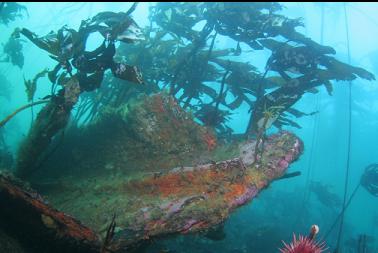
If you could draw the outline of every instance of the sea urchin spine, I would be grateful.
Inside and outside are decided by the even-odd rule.
[[[297,239],[294,233],[293,237],[293,241],[289,244],[284,243],[284,247],[280,249],[280,253],[320,253],[325,251],[326,247],[325,242],[316,242],[314,239],[315,235],[318,233],[319,229],[316,225],[313,225],[310,232],[310,236],[306,237],[301,235]]]

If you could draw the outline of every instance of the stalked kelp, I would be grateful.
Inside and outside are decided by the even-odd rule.
[[[54,69],[47,74],[53,85],[63,87],[55,93],[53,88],[52,90],[51,99],[38,115],[36,121],[33,125],[27,138],[20,147],[16,172],[21,177],[25,177],[31,174],[41,161],[43,155],[52,139],[60,130],[64,129],[68,122],[72,108],[77,102],[81,93],[85,91],[92,91],[100,86],[106,69],[110,69],[115,77],[133,82],[142,83],[142,79],[136,67],[131,66],[121,62],[115,62],[113,59],[116,49],[114,43],[119,40],[129,42],[134,41],[134,37],[129,39],[130,34],[138,33],[137,27],[135,23],[127,13],[114,13],[106,12],[98,14],[91,19],[82,22],[78,31],[64,26],[56,33],[51,31],[47,36],[40,37],[26,28],[16,29],[14,36],[18,37],[22,34],[36,45],[50,54],[50,57],[59,62]],[[85,51],[85,47],[88,36],[94,32],[100,32],[105,38],[103,43],[95,50],[91,52]],[[28,91],[29,98],[32,98],[33,90],[33,83],[26,83]]]
[[[227,116],[244,104],[250,106],[251,117],[246,129],[246,135],[261,133],[273,125],[279,128],[286,126],[300,127],[290,116],[298,117],[314,114],[297,111],[293,106],[306,92],[317,92],[316,87],[323,85],[332,96],[332,81],[352,80],[358,77],[373,81],[374,76],[362,68],[354,67],[336,60],[333,56],[336,52],[332,47],[321,45],[295,30],[304,23],[299,19],[291,19],[277,13],[283,8],[277,3],[159,3],[149,9],[151,25],[144,30],[147,40],[132,47],[121,47],[118,54],[141,67],[147,84],[152,88],[169,87],[171,94],[175,96],[183,107],[192,109],[203,123],[215,127],[220,131],[227,131]],[[240,43],[247,44],[252,50],[267,50],[271,52],[271,56],[267,58],[264,73],[260,72],[251,62],[242,62],[231,58],[235,56],[243,56],[247,52],[241,48]],[[216,40],[219,33],[237,44],[235,48],[217,48]],[[210,102],[204,103],[203,100],[210,98]],[[197,27],[202,22],[201,28]]]
[[[303,25],[300,19],[290,19],[277,13],[282,7],[276,3],[242,3],[238,4],[226,3],[158,3],[150,9],[150,25],[144,29],[146,40],[131,47],[120,47],[118,57],[127,59],[141,68],[150,91],[168,87],[171,95],[175,96],[183,108],[189,108],[203,124],[215,128],[223,136],[230,136],[231,129],[227,125],[227,118],[242,105],[247,104],[251,113],[250,119],[246,127],[246,136],[254,135],[259,139],[264,139],[265,131],[272,126],[279,128],[286,126],[301,127],[292,117],[296,118],[316,113],[314,112],[304,113],[292,107],[307,92],[317,92],[316,87],[324,85],[329,95],[332,95],[332,81],[352,80],[358,77],[371,80],[375,77],[366,70],[343,63],[334,58],[335,50],[330,47],[321,45],[297,32],[296,28]],[[231,59],[236,55],[245,55],[239,44],[243,42],[254,50],[271,50],[271,55],[266,61],[265,69],[262,74],[255,65]],[[236,42],[236,48],[217,48],[216,41],[218,33]],[[200,22],[204,22],[202,28],[195,28]],[[127,99],[122,100],[127,104]]]
[[[158,3],[150,8],[150,25],[142,29],[138,27],[129,14],[136,8],[136,4],[126,13],[102,12],[87,20],[83,20],[78,30],[64,26],[56,32],[51,32],[44,36],[40,36],[25,28],[17,29],[12,36],[16,38],[23,35],[40,48],[49,53],[51,58],[57,61],[56,67],[47,74],[53,85],[49,103],[38,116],[30,135],[20,149],[17,169],[19,176],[26,176],[42,161],[43,154],[53,137],[66,126],[74,106],[78,109],[74,119],[76,124],[92,122],[104,108],[109,106],[116,109],[127,104],[140,93],[151,94],[167,88],[179,105],[191,111],[204,125],[216,129],[219,134],[226,138],[231,135],[232,130],[227,126],[228,117],[242,105],[247,105],[251,114],[249,122],[246,122],[246,136],[254,135],[262,144],[267,129],[273,125],[279,128],[286,126],[300,127],[289,115],[296,117],[313,114],[299,111],[292,106],[307,92],[313,92],[319,86],[324,85],[330,95],[332,92],[332,81],[352,80],[358,77],[371,80],[375,77],[366,70],[343,63],[334,58],[335,50],[330,47],[321,45],[297,32],[296,28],[303,25],[300,19],[291,19],[279,14],[281,7],[278,3]],[[245,44],[254,50],[267,50],[271,52],[263,73],[250,62],[235,61],[232,56],[243,56],[245,52],[239,44]],[[105,39],[93,52],[85,51],[86,39],[94,32],[99,32]],[[226,36],[231,41],[235,42],[235,48],[219,48],[216,41],[218,35]],[[122,45],[116,50],[115,41],[139,43]],[[147,85],[133,88],[126,82],[143,83]],[[79,104],[79,97],[85,90],[93,93],[83,94]],[[259,151],[259,141],[255,150]],[[38,125],[44,128],[35,129]],[[196,27],[202,22],[200,29]],[[105,80],[102,88],[100,84]]]
[[[321,85],[325,85],[330,96],[332,92],[332,87],[331,80],[342,81],[351,81],[358,77],[369,80],[375,80],[374,75],[364,69],[348,65],[337,60],[326,54],[335,54],[334,49],[318,45],[308,39],[304,42],[302,46],[291,46],[287,43],[279,42],[269,39],[259,41],[268,48],[274,52],[266,64],[266,69],[278,72],[284,80],[283,86],[257,99],[257,103],[254,108],[254,119],[251,126],[251,131],[257,131],[261,128],[267,129],[270,125],[275,124],[282,125],[286,123],[282,117],[282,113],[286,111],[290,112],[289,108],[299,100],[305,92],[315,88]],[[275,115],[271,116],[267,125],[263,127],[264,113],[271,108],[277,108]],[[295,76],[289,76],[290,73],[295,73]],[[297,43],[301,43],[300,39]]]
[[[49,70],[45,69],[35,75],[32,80],[28,79],[28,80],[24,78],[25,91],[26,93],[28,102],[32,102],[34,100],[34,96],[37,89],[37,81],[41,78],[45,76],[48,72],[48,71]]]
[[[299,19],[291,19],[280,14],[281,5],[277,3],[158,3],[150,8],[150,24],[141,29],[130,16],[136,4],[127,12],[102,12],[87,20],[83,20],[78,30],[66,26],[41,36],[26,28],[17,29],[11,38],[17,43],[22,35],[50,55],[57,65],[47,73],[52,84],[51,93],[36,103],[48,103],[39,114],[19,151],[17,170],[19,176],[31,179],[51,196],[55,205],[78,216],[101,232],[110,219],[112,209],[117,210],[117,225],[118,239],[133,242],[146,237],[171,233],[205,230],[222,222],[234,207],[245,203],[270,181],[279,177],[289,164],[298,154],[300,141],[281,146],[296,138],[286,133],[273,137],[266,137],[266,130],[273,126],[280,128],[287,126],[300,127],[293,117],[311,115],[315,112],[302,112],[292,107],[307,92],[317,92],[318,87],[324,88],[332,95],[334,81],[349,81],[358,77],[371,80],[375,77],[366,70],[337,61],[334,48],[321,45],[296,31],[304,23]],[[255,137],[256,140],[248,142],[243,150],[225,162],[206,155],[217,147],[227,149],[222,145],[235,139],[227,120],[241,108],[249,110],[250,118],[245,123],[244,137]],[[55,179],[72,172],[72,178],[81,175],[87,178],[89,169],[97,179],[71,183],[59,189],[63,193],[49,192],[56,182],[55,189],[65,185]],[[94,51],[86,51],[86,43],[89,36],[98,32],[103,37]],[[34,80],[24,80],[29,100],[33,103],[38,74]],[[265,50],[268,54],[263,64],[254,62],[255,50]],[[127,173],[134,169],[140,177],[130,181]],[[50,182],[37,181],[38,175],[51,178]],[[219,37],[229,42],[226,47],[220,47]],[[57,134],[69,125],[69,129],[59,136]],[[72,124],[68,124],[75,107]],[[41,168],[34,178],[28,177]],[[83,211],[83,206],[88,203],[89,207]],[[128,83],[146,84],[132,86]],[[226,151],[235,153],[235,148]],[[248,153],[248,157],[237,159]],[[95,175],[99,171],[105,176]],[[335,200],[331,197],[323,202]],[[65,205],[68,197],[70,206]],[[22,61],[15,61],[20,67]]]
[[[15,2],[0,2],[0,20],[2,24],[8,25],[8,23],[14,21],[18,18],[22,18],[27,11],[27,8],[23,5],[19,4]]]
[[[4,55],[0,61],[3,62],[9,62],[16,66],[17,66],[21,69],[23,68],[24,62],[23,48],[23,44],[22,44],[24,41],[17,37],[13,35],[11,35],[8,40],[3,46],[3,55]]]

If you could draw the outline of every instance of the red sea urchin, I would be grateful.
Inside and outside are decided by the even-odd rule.
[[[296,237],[294,233],[293,237],[293,241],[289,244],[284,243],[284,248],[280,249],[280,253],[320,253],[325,251],[326,250],[324,242],[316,242],[316,241],[304,236],[300,235],[298,239]]]

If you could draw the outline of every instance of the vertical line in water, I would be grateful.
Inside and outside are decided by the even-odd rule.
[[[306,179],[305,188],[305,194],[304,201],[307,202],[310,197],[311,193],[309,189],[310,180],[313,178],[313,171],[315,161],[314,160],[314,150],[317,145],[318,130],[319,120],[319,115],[315,113],[314,118],[313,129],[311,143],[311,148],[309,160],[309,167]],[[325,12],[324,3],[321,3],[321,19],[320,40],[320,44],[324,44],[324,22]],[[318,93],[317,95],[316,93],[315,106],[315,111],[319,111],[319,99],[320,93]]]
[[[344,191],[343,202],[343,209],[345,209],[347,199],[348,183],[349,179],[350,163],[351,140],[352,118],[352,87],[352,83],[353,82],[349,81],[349,92],[348,111],[349,109],[348,116],[348,142],[347,157],[347,161],[345,173]],[[344,3],[344,8],[345,24],[347,43],[348,63],[351,64],[350,49],[349,33],[348,24],[348,20],[346,7],[346,3]],[[340,245],[341,237],[343,232],[344,220],[345,212],[343,212],[342,215],[339,229],[336,248],[338,252],[342,252],[340,250]]]
[[[303,218],[303,211],[311,195],[311,192],[309,187],[310,183],[310,179],[311,181],[313,177],[313,169],[314,165],[313,152],[314,148],[316,145],[318,125],[318,114],[315,114],[313,119],[313,126],[311,140],[311,146],[308,161],[308,168],[304,185],[303,198],[301,203],[301,207],[292,227],[297,225],[300,218]],[[321,3],[321,14],[320,39],[320,43],[323,44],[324,36],[324,16],[325,12],[324,3]],[[319,103],[319,93],[314,96],[316,96],[315,107],[315,111],[318,111]],[[307,28],[305,25],[305,33],[307,37]],[[302,8],[304,8],[302,3]]]

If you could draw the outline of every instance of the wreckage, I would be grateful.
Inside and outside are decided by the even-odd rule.
[[[140,29],[131,16],[136,4],[126,12],[102,12],[87,20],[83,20],[79,28],[75,29],[66,26],[41,36],[26,28],[16,29],[11,38],[14,43],[22,36],[47,53],[57,63],[52,70],[43,70],[30,80],[24,79],[29,104],[20,108],[0,123],[1,128],[19,111],[37,104],[46,104],[39,113],[18,152],[15,175],[28,181],[48,198],[52,205],[47,204],[38,194],[11,177],[1,175],[0,194],[9,202],[0,217],[8,233],[17,238],[26,246],[37,241],[46,243],[40,245],[56,251],[85,252],[124,252],[147,240],[172,234],[206,231],[222,223],[238,207],[248,202],[273,181],[284,177],[289,165],[299,157],[303,148],[301,141],[293,134],[283,131],[269,137],[265,132],[273,126],[281,130],[286,126],[301,127],[291,118],[312,115],[293,108],[306,92],[317,92],[317,87],[324,86],[331,96],[334,81],[349,81],[359,78],[374,80],[375,76],[366,70],[338,61],[333,48],[321,45],[297,32],[296,28],[304,25],[300,19],[291,19],[277,13],[282,7],[277,3],[158,3],[150,8],[150,25]],[[265,49],[271,53],[262,72],[250,62],[243,62],[233,59],[245,52],[244,45],[255,51]],[[245,133],[236,136],[226,122],[243,105],[247,106],[250,114]],[[52,84],[51,93],[39,101],[33,101],[38,79],[46,75]],[[98,31],[104,39],[94,51],[85,51],[88,36]],[[217,48],[217,35],[227,36],[235,44],[235,48]],[[26,242],[21,229],[36,236]],[[200,22],[205,22],[201,30],[193,28]],[[29,214],[20,219],[16,217],[26,210]],[[65,213],[75,216],[78,220],[69,217]],[[377,190],[369,184],[371,192]],[[116,49],[116,41],[122,43]]]
[[[161,173],[129,181],[112,182],[112,186],[104,185],[86,194],[97,194],[100,198],[107,197],[99,193],[111,192],[114,198],[111,202],[101,199],[102,205],[96,208],[95,216],[86,217],[86,212],[74,214],[90,226],[92,230],[66,215],[52,208],[36,193],[6,176],[1,176],[0,185],[0,194],[3,200],[1,206],[1,222],[5,224],[6,232],[19,239],[27,245],[34,243],[38,247],[57,250],[62,253],[70,248],[70,252],[98,252],[101,245],[98,234],[103,226],[99,217],[116,207],[110,203],[116,204],[118,212],[116,217],[117,231],[114,235],[108,248],[112,252],[124,252],[144,240],[169,234],[195,232],[208,229],[215,225],[222,223],[235,208],[248,202],[272,181],[282,177],[285,173],[290,163],[296,160],[302,151],[303,145],[299,139],[290,133],[285,132],[269,137],[266,141],[264,154],[259,159],[259,165],[254,165],[254,148],[256,144],[252,141],[241,144],[239,151],[240,156],[229,160],[191,167],[180,167]],[[23,237],[23,233],[30,233],[35,236],[31,237]],[[27,211],[24,216],[19,213]],[[69,196],[70,191],[64,193]],[[83,198],[89,197],[84,194]],[[120,194],[121,198],[115,197]],[[19,220],[20,214],[23,218]]]
[[[299,157],[303,149],[303,143],[291,133],[284,132],[268,137],[265,142],[263,152],[254,161],[256,141],[237,141],[228,147],[219,143],[211,130],[194,122],[191,115],[183,110],[169,94],[156,94],[151,96],[143,96],[138,99],[126,110],[109,111],[81,133],[83,141],[97,129],[107,129],[104,124],[110,124],[108,131],[116,134],[103,133],[107,139],[97,135],[97,150],[88,149],[86,145],[78,146],[70,140],[77,138],[68,133],[66,142],[51,159],[53,163],[69,150],[75,150],[69,143],[76,145],[76,151],[65,157],[72,165],[61,163],[62,169],[76,166],[78,171],[85,170],[85,164],[79,161],[90,161],[86,156],[92,156],[91,172],[96,174],[96,167],[93,153],[103,154],[97,162],[104,161],[113,165],[102,164],[96,165],[113,173],[119,170],[114,167],[123,166],[117,175],[117,179],[106,174],[101,174],[92,179],[78,181],[63,177],[56,182],[44,182],[39,175],[30,182],[52,201],[50,205],[36,192],[24,183],[5,174],[0,177],[0,194],[2,198],[0,220],[6,233],[19,241],[23,247],[38,250],[53,250],[59,252],[100,252],[106,242],[105,252],[123,252],[135,249],[142,243],[153,239],[175,234],[182,234],[206,231],[217,225],[222,224],[236,208],[249,202],[273,181],[286,176],[289,165]],[[192,163],[200,153],[207,153],[210,163],[202,163],[192,166],[181,166],[170,169],[162,166]],[[106,228],[111,221],[111,213],[115,214],[112,236],[106,240],[102,240]],[[48,162],[39,172],[47,177],[51,166]],[[148,156],[140,163],[135,163],[142,151]],[[132,164],[142,167],[137,172],[129,169]],[[25,237],[23,233],[32,233],[34,237]],[[22,219],[17,218],[21,212],[26,212]],[[171,163],[158,163],[165,158]],[[152,166],[154,171],[148,172]],[[211,161],[216,158],[219,162]],[[73,215],[76,219],[65,214]]]

